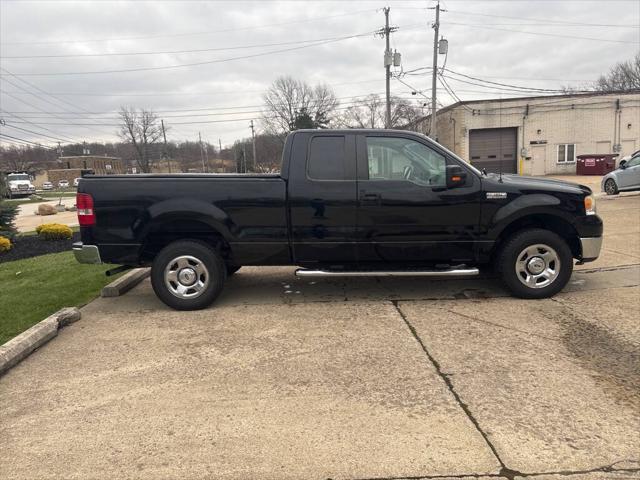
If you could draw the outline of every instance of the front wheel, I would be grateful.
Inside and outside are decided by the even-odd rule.
[[[198,241],[184,240],[174,242],[162,249],[153,261],[151,272],[151,281],[154,292],[166,305],[178,310],[196,310],[206,308],[215,300],[222,290],[226,277],[226,266],[220,255],[206,244]]]
[[[560,291],[568,282],[571,276],[573,268],[573,257],[570,249],[565,240],[551,231],[540,229],[531,229],[519,232],[512,236],[503,247],[497,259],[497,267],[505,285],[512,294],[520,298],[535,299],[551,297]]]
[[[619,193],[619,191],[615,181],[611,178],[610,178],[606,180],[604,187],[605,193],[608,195],[615,195]]]

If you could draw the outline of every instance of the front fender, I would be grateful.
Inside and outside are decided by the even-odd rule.
[[[499,207],[490,218],[488,229],[488,233],[490,238],[494,239],[498,238],[504,229],[523,218],[542,215],[555,217],[564,221],[573,226],[575,221],[576,216],[579,212],[575,203],[568,200],[563,201],[555,195],[540,193],[534,193],[519,196],[510,202]]]

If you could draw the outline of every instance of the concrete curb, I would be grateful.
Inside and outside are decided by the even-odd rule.
[[[19,335],[0,346],[0,375],[5,372],[25,358],[31,353],[57,335],[59,329],[70,324],[75,322],[81,318],[81,313],[76,307],[71,307],[62,309],[38,323]]]
[[[150,275],[150,268],[137,268],[130,271],[103,288],[101,292],[101,297],[118,297],[134,287]]]

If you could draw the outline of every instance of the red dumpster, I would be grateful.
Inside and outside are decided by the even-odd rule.
[[[615,159],[618,154],[583,154],[577,156],[576,167],[576,174],[581,175],[603,175],[615,170]]]

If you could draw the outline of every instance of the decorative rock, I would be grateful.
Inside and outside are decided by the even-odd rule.
[[[38,206],[38,213],[43,216],[46,215],[53,215],[57,214],[57,210],[55,206],[47,204],[42,204]]]
[[[55,208],[57,211],[58,212],[64,212],[65,210],[65,206],[61,204],[57,204],[56,203]]]

